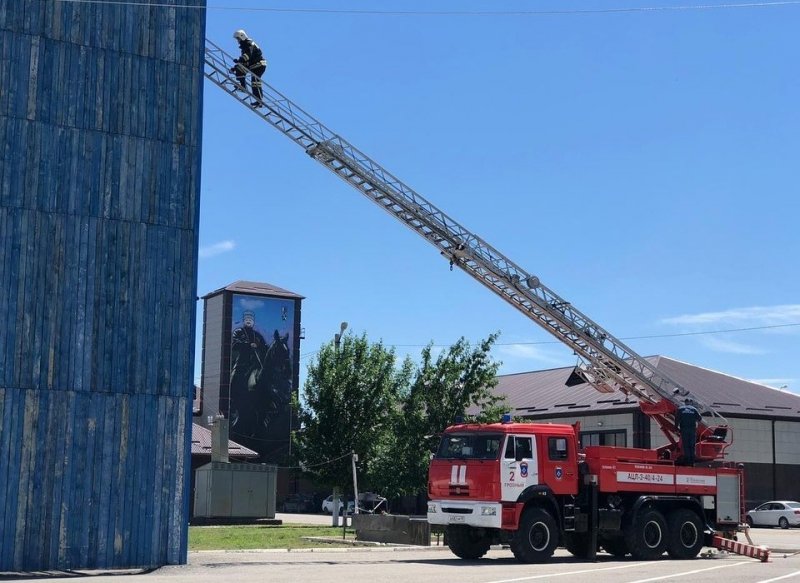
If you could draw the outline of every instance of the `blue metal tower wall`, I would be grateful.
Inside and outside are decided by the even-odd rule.
[[[193,371],[205,9],[39,0],[0,1],[0,394],[0,571],[138,567],[185,563],[187,547],[189,449]],[[204,5],[204,0],[169,0],[167,4]]]

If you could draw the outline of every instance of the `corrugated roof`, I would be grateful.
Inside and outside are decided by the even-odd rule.
[[[203,300],[226,291],[237,293],[273,296],[301,299],[305,299],[305,297],[290,291],[268,283],[239,280],[224,287],[211,292],[202,297]]]
[[[651,356],[646,359],[666,375],[693,393],[697,398],[723,415],[776,418],[800,418],[800,395],[796,394],[661,356]],[[561,368],[499,376],[495,394],[506,394],[515,415],[536,417],[573,416],[589,412],[602,412],[631,410],[638,407],[638,400],[626,397],[621,392],[611,393],[600,393],[587,384],[568,387],[564,384],[574,367]]]
[[[212,452],[212,435],[210,430],[192,422],[192,432],[191,455],[206,455],[210,457]],[[233,441],[229,440],[228,445],[228,453],[230,457],[241,458],[259,458],[258,453],[239,444]]]

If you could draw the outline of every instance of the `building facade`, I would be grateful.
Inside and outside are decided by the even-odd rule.
[[[287,461],[294,414],[291,404],[298,391],[301,329],[301,305],[303,296],[267,283],[238,281],[203,296],[204,306],[201,377],[202,410],[199,414],[199,423],[208,427],[209,417],[221,414],[229,420],[230,439],[260,453],[259,462],[283,464]],[[283,476],[279,476],[280,484],[285,481]]]
[[[0,291],[0,572],[159,566],[186,562],[197,251],[205,10],[180,8],[205,4],[203,0],[174,0],[171,4],[52,2],[18,0],[0,3]]]

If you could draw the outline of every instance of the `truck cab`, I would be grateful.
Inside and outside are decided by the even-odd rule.
[[[445,431],[430,466],[428,519],[431,524],[444,525],[463,525],[499,529],[516,529],[520,513],[526,502],[533,497],[575,495],[578,491],[577,432],[575,426],[555,424],[508,423],[480,424],[465,424],[453,426]]]

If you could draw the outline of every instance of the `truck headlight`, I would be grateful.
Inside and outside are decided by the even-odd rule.
[[[484,516],[496,516],[497,512],[497,511],[496,507],[492,506],[482,506],[481,509],[481,515]]]
[[[435,513],[437,512],[435,503],[428,503],[427,510],[428,513]]]

